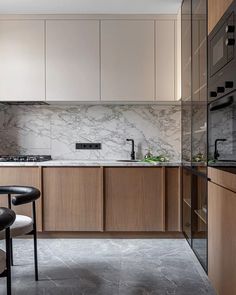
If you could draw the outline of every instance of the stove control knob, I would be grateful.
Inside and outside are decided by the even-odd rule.
[[[235,39],[231,38],[227,38],[225,42],[225,45],[228,46],[233,46],[235,43]]]
[[[217,93],[224,93],[225,92],[225,88],[220,86],[221,87],[217,87]]]
[[[215,91],[211,91],[210,93],[210,97],[217,97],[217,92]]]
[[[227,25],[225,29],[225,32],[228,33],[233,33],[235,30],[235,26],[231,25]]]
[[[225,84],[225,88],[233,88],[234,84],[233,81],[226,81]]]

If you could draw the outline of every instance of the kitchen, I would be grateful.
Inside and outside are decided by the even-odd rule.
[[[0,6],[0,205],[0,231],[2,235],[0,245],[0,294],[7,294],[236,294],[236,277],[234,213],[236,206],[235,168],[236,152],[235,148],[234,85],[234,37],[236,2],[229,0],[175,0],[117,1],[42,1],[36,4],[33,0],[25,0],[20,4],[16,1],[1,1]]]

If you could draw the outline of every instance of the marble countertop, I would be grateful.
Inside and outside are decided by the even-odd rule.
[[[38,167],[48,167],[65,166],[63,167],[70,166],[87,166],[94,167],[92,166],[115,167],[145,167],[166,166],[179,166],[182,164],[179,162],[172,162],[154,163],[140,162],[142,161],[136,162],[120,162],[116,160],[50,160],[52,161],[36,162],[0,162],[0,166],[15,167],[26,167],[24,166],[31,167]]]

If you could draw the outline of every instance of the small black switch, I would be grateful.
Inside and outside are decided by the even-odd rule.
[[[101,149],[101,143],[76,143],[75,149],[76,147],[76,149],[85,150],[97,150]]]

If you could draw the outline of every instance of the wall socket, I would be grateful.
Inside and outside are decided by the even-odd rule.
[[[97,150],[101,149],[101,143],[76,143],[75,148],[81,150]]]

